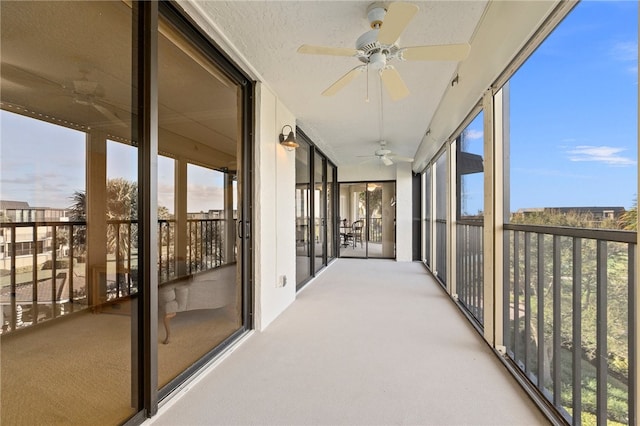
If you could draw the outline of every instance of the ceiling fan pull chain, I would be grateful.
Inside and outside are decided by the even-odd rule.
[[[366,68],[366,102],[369,102],[369,64],[367,61]]]
[[[382,84],[379,85],[380,91],[380,138],[381,142],[384,138],[384,126],[383,105],[383,91]]]

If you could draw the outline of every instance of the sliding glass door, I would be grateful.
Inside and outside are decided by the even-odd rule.
[[[310,220],[311,204],[310,195],[311,191],[310,178],[311,175],[310,160],[311,145],[300,137],[298,139],[299,146],[296,150],[296,193],[295,197],[296,209],[296,279],[297,286],[311,277],[311,233]]]
[[[296,215],[296,283],[298,290],[312,277],[330,261],[336,257],[336,229],[334,224],[335,212],[335,184],[337,169],[321,151],[312,143],[301,129],[297,128],[297,139],[300,146],[296,150],[296,187],[295,191]]]
[[[157,402],[218,353],[222,347],[250,327],[249,250],[249,160],[252,84],[190,25],[169,2],[1,2],[0,122],[2,138],[0,149],[0,346],[0,424],[122,424],[133,418],[139,422],[157,410]]]
[[[395,182],[355,182],[355,183],[340,183],[340,216],[339,225],[340,241],[340,257],[379,258],[395,258]]]

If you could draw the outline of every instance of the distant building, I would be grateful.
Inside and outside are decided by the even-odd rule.
[[[15,254],[16,267],[20,268],[24,266],[33,265],[33,255],[37,257],[36,263],[40,265],[51,258],[51,254],[54,249],[51,226],[33,226],[25,225],[17,226],[12,224],[19,224],[39,222],[69,222],[68,213],[66,209],[43,207],[31,207],[28,202],[18,201],[0,200],[0,269],[8,271],[11,267],[11,256]],[[34,242],[34,229],[36,229],[36,237]],[[12,238],[16,245],[12,243]],[[13,237],[12,232],[16,233]]]
[[[0,222],[35,222],[58,221],[69,221],[67,209],[44,207],[31,207],[28,202],[18,201],[0,200]]]
[[[566,215],[570,213],[585,214],[590,214],[596,222],[609,219],[614,220],[618,220],[626,211],[624,207],[543,207],[541,208],[526,208],[518,209],[514,214],[514,216],[526,217],[527,216],[543,213],[558,213]]]

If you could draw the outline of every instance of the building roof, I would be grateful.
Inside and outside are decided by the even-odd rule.
[[[2,210],[23,209],[29,209],[31,208],[28,203],[29,202],[20,201],[0,200],[0,209]]]

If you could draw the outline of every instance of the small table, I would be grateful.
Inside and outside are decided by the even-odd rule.
[[[349,245],[348,238],[351,231],[351,226],[341,225],[340,226],[340,234],[342,241],[341,246],[346,247]]]

